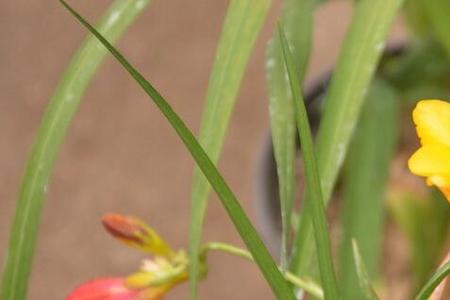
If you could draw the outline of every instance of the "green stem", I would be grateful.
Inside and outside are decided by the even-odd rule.
[[[204,260],[210,250],[212,250],[225,252],[232,255],[243,258],[250,261],[254,262],[253,258],[250,252],[243,249],[226,243],[216,242],[210,242],[202,246],[201,256]],[[318,299],[323,299],[323,292],[321,287],[311,279],[301,278],[290,272],[287,271],[282,273],[285,279],[299,288],[304,290],[311,295]]]

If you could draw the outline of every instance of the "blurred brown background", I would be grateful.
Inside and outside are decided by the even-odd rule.
[[[32,300],[63,299],[74,286],[91,278],[124,275],[134,270],[142,257],[140,253],[121,245],[105,234],[98,220],[106,211],[136,215],[148,221],[177,248],[187,246],[190,208],[190,188],[193,166],[192,159],[167,123],[146,96],[113,59],[108,58],[86,95],[63,147],[50,187],[42,222],[29,295]],[[0,1],[0,266],[3,267],[10,226],[26,160],[44,109],[64,69],[86,33],[56,1],[15,1]],[[119,47],[162,92],[193,130],[197,131],[209,76],[228,1],[155,0],[120,42]],[[253,220],[253,180],[258,154],[268,128],[268,114],[264,62],[265,46],[272,33],[282,2],[275,0],[269,18],[257,43],[245,76],[225,146],[221,169]],[[211,272],[201,287],[201,299],[274,299],[255,266],[239,259],[215,253],[211,258]],[[310,80],[332,67],[352,11],[347,1],[332,1],[317,12],[314,49],[309,72]],[[213,196],[205,229],[205,240],[217,240],[242,244],[220,203]],[[110,1],[74,1],[70,1],[93,21],[99,17]],[[188,299],[187,284],[169,294],[168,299]],[[396,25],[394,40],[403,36],[401,26]]]

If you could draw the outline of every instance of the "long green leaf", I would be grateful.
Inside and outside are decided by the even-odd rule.
[[[268,46],[267,65],[266,63],[268,82],[270,118],[272,138],[278,176],[282,226],[281,257],[281,266],[286,269],[288,258],[288,247],[291,223],[291,213],[295,197],[296,184],[295,171],[296,143],[296,134],[294,116],[292,108],[292,97],[288,81],[286,79],[286,73],[279,41],[276,34]],[[307,68],[311,47],[314,8],[318,0],[286,0],[282,18],[287,38],[294,57],[294,63],[299,72],[300,82],[297,84],[302,84]]]
[[[308,193],[311,197],[307,198],[310,202],[312,223],[314,227],[315,239],[320,273],[325,299],[334,300],[340,299],[333,264],[331,250],[331,244],[324,205],[322,197],[322,192],[311,132],[305,105],[299,83],[299,79],[292,54],[289,49],[289,45],[280,26],[278,32],[282,51],[292,94],[292,98],[295,114],[295,119],[304,158],[305,172]]]
[[[278,300],[284,300],[295,299],[286,281],[283,277],[258,234],[249,220],[236,197],[204,150],[191,132],[165,99],[161,95],[102,35],[86,21],[72,8],[65,1],[61,0],[59,1],[77,18],[79,22],[98,38],[98,39],[122,65],[150,97],[182,140],[213,188],[217,193],[222,203],[239,233],[271,287]]]
[[[216,165],[219,159],[226,133],[242,79],[252,50],[268,12],[272,0],[232,0],[229,6],[217,52],[216,60],[211,75],[199,136],[200,143]],[[189,254],[191,265],[190,274],[192,298],[197,299],[197,293],[199,266],[199,255],[203,224],[211,188],[207,180],[198,168],[196,167],[192,191],[192,201],[190,231],[190,241]]]
[[[394,18],[403,0],[362,0],[358,2],[350,29],[345,39],[343,48],[326,97],[325,109],[317,140],[317,157],[324,202],[328,203],[340,168],[344,160],[349,142],[358,119],[361,107],[383,50],[386,38]],[[296,274],[305,274],[311,265],[310,259],[315,247],[311,241],[312,231],[309,208],[305,207],[299,226],[294,245],[293,257],[291,267]]]
[[[107,52],[94,37],[89,37],[77,53],[64,74],[60,83],[48,106],[31,153],[26,169],[11,231],[9,247],[2,283],[0,300],[22,300],[26,298],[27,290],[42,208],[55,161],[67,130],[78,107],[82,96],[105,56]],[[151,1],[147,0],[117,0],[109,9],[99,23],[99,30],[113,42],[117,40]]]
[[[377,300],[379,299],[372,286],[370,281],[370,277],[368,273],[366,268],[357,243],[353,238],[352,243],[353,255],[355,263],[355,270],[357,274],[357,280],[359,283],[362,293],[362,294],[357,295],[357,298],[342,298],[345,299],[350,299],[373,300]],[[355,289],[354,282],[353,283],[353,288]]]
[[[353,259],[352,240],[357,241],[371,278],[376,278],[379,263],[384,224],[385,191],[396,143],[398,132],[399,106],[400,102],[399,95],[391,86],[378,78],[372,85],[362,111],[358,126],[353,137],[345,167],[345,175],[343,181],[344,190],[343,227],[343,238],[341,246],[341,283],[343,299],[361,299],[361,292],[355,285],[357,278]]]
[[[443,280],[450,274],[450,261],[448,261],[434,274],[422,289],[416,297],[415,300],[427,300],[429,297],[440,283]]]

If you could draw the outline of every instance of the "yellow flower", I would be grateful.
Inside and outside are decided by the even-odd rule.
[[[180,251],[169,260],[163,257],[155,257],[152,259],[145,259],[139,271],[134,273],[127,277],[126,283],[128,287],[140,289],[149,286],[164,286],[169,289],[178,284],[187,280],[189,275],[188,272],[188,259],[184,251]]]
[[[440,189],[450,202],[450,103],[442,100],[422,100],[417,105],[413,112],[413,120],[416,125],[416,129],[422,145],[412,156],[408,162],[411,172],[420,176],[427,177],[427,185],[434,185]]]

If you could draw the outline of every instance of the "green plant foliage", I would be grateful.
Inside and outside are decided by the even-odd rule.
[[[242,79],[251,53],[262,26],[265,20],[272,1],[268,0],[232,0],[230,4],[217,51],[216,60],[211,74],[199,137],[200,143],[213,162],[217,165],[223,145],[226,133]],[[189,256],[191,263],[190,274],[192,298],[197,299],[197,293],[199,266],[198,260],[204,220],[209,196],[211,188],[207,180],[198,168],[195,172],[192,193],[192,202],[190,232],[190,247]]]
[[[324,294],[324,299],[340,299],[332,258],[331,249],[331,245],[322,194],[316,159],[314,152],[313,140],[303,97],[299,84],[299,79],[292,54],[289,49],[289,45],[283,32],[281,27],[279,27],[279,38],[292,94],[293,109],[295,112],[295,119],[303,154],[304,160],[307,189],[310,196],[308,206],[311,207],[312,221],[314,228],[316,246],[320,273]]]
[[[420,37],[424,37],[430,34],[430,23],[426,12],[423,4],[424,0],[405,0],[404,10],[405,18],[408,24],[408,29],[416,36]]]
[[[68,128],[86,89],[101,63],[107,52],[105,48],[99,47],[98,41],[93,37],[89,37],[77,53],[64,74],[60,83],[48,106],[40,128],[27,165],[16,209],[16,213],[12,227],[8,252],[1,290],[0,300],[22,300],[26,298],[28,282],[38,231],[41,213],[54,164]],[[147,0],[117,0],[99,22],[98,28],[111,42],[116,42],[119,38],[151,1]]]
[[[321,287],[316,283],[310,279],[306,278],[300,278],[289,272],[286,271],[282,273],[287,280],[294,285],[302,289],[312,296],[316,299],[323,299],[323,291]],[[231,254],[235,256],[241,257],[254,262],[252,255],[247,251],[236,247],[229,244],[214,242],[210,242],[203,246],[202,249],[203,253],[201,254],[205,257],[210,250],[219,250]]]
[[[430,197],[422,197],[416,194],[408,193],[399,194],[389,202],[390,211],[395,221],[407,238],[411,249],[412,265],[415,277],[415,286],[419,287],[423,285],[435,267],[443,251],[443,247],[446,243],[446,237],[448,237],[450,225],[450,208],[447,201],[439,191],[434,190]]]
[[[443,47],[430,39],[426,39],[413,42],[408,46],[404,47],[402,55],[398,57],[388,58],[384,61],[382,61],[381,70],[383,78],[387,80],[398,89],[402,91],[414,89],[418,86],[432,86],[444,88],[448,88],[448,71],[450,68],[448,57]],[[409,100],[409,96],[404,98]]]
[[[450,273],[450,261],[448,261],[433,275],[419,293],[415,299],[416,300],[425,300],[429,299],[430,296],[434,290],[439,284],[439,283],[447,277]]]
[[[378,62],[383,51],[386,38],[394,18],[403,0],[360,0],[357,4],[352,23],[346,37],[325,101],[325,108],[317,139],[317,157],[324,202],[329,202],[338,173],[346,155],[348,145],[359,117],[359,113],[377,66]],[[308,272],[312,262],[310,258],[314,251],[314,246],[311,240],[312,233],[311,220],[311,213],[307,207],[303,211],[300,221],[293,252],[292,268],[296,274],[304,274]]]
[[[176,113],[169,104],[153,86],[125,59],[123,55],[119,52],[93,27],[65,2],[61,0],[60,1],[86,29],[96,36],[99,41],[104,45],[129,73],[150,97],[177,133],[193,157],[213,188],[217,193],[230,218],[247,246],[255,261],[260,268],[262,273],[271,287],[278,300],[296,300],[287,282],[282,275],[256,231],[233,193],[215,166],[199,143],[180,117]]]
[[[358,295],[357,298],[343,298],[346,299],[352,299],[373,300],[377,300],[379,299],[374,290],[371,284],[370,277],[365,266],[364,262],[358,247],[356,240],[352,240],[352,245],[354,261],[355,270],[357,275],[357,280],[359,283],[361,291],[361,294]]]
[[[370,90],[366,101],[362,110],[359,122],[351,143],[345,167],[344,185],[343,230],[343,238],[341,248],[341,282],[343,299],[361,299],[362,293],[354,286],[357,279],[353,258],[352,242],[353,238],[358,244],[362,254],[363,260],[368,269],[368,273],[372,279],[376,278],[381,254],[384,224],[385,192],[391,164],[396,148],[398,131],[399,109],[401,100],[398,93],[386,82],[376,79]]]
[[[283,268],[287,267],[288,255],[288,247],[291,223],[291,214],[295,197],[295,185],[296,181],[295,174],[296,134],[294,116],[292,108],[292,96],[290,90],[289,83],[286,79],[286,72],[278,39],[276,34],[268,46],[267,61],[266,65],[268,82],[271,131],[278,176],[282,226],[281,259],[281,264]],[[287,38],[293,55],[296,68],[299,72],[300,83],[301,85],[306,72],[311,48],[314,9],[318,0],[286,0],[282,18]]]
[[[448,17],[448,13],[450,10],[450,2],[445,0],[416,0],[423,3],[422,5],[426,12],[426,14],[431,25],[432,30],[445,49],[450,58],[450,20]]]

